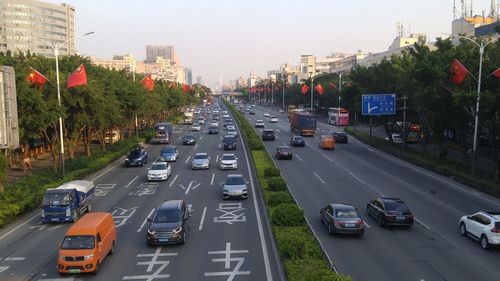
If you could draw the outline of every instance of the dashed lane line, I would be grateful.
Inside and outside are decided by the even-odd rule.
[[[199,227],[200,232],[201,231],[203,227],[204,222],[207,209],[206,205],[203,210],[203,211]]]
[[[129,182],[124,188],[126,188],[130,186],[139,176],[137,176]]]
[[[302,158],[297,154],[295,154],[295,156],[299,161],[303,162]]]
[[[151,209],[150,213],[148,214],[141,225],[138,229],[137,232],[141,232],[143,228],[147,222],[147,219],[150,218],[155,209]]]
[[[178,177],[178,174],[176,174],[174,178],[169,185],[169,187],[172,187],[174,183]]]
[[[188,156],[185,162],[187,164],[190,159],[191,156]]]
[[[215,173],[213,173],[211,178],[211,182],[210,185],[213,185],[215,177]]]
[[[326,183],[316,172],[312,173],[324,184],[326,184]]]

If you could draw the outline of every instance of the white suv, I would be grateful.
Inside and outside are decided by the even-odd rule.
[[[500,245],[500,212],[489,212],[481,211],[471,215],[467,216],[463,216],[460,220],[460,232],[463,236],[467,235],[479,241],[483,249],[487,249],[491,246]]]

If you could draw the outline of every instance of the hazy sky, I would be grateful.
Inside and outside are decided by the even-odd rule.
[[[453,0],[264,0],[134,0],[66,0],[76,8],[77,35],[91,31],[96,34],[78,40],[77,45],[80,53],[101,58],[110,58],[115,54],[132,53],[137,59],[144,59],[146,44],[165,44],[174,46],[183,66],[192,68],[193,80],[200,74],[209,87],[221,77],[224,82],[243,76],[248,77],[251,70],[264,77],[267,70],[278,69],[280,64],[285,62],[298,63],[301,54],[311,54],[322,57],[334,52],[355,53],[358,49],[367,52],[379,52],[387,49],[396,35],[396,24],[401,21],[407,33],[426,33],[429,42],[444,33],[450,33],[453,16]],[[490,0],[474,0],[474,14],[480,14],[484,10],[488,13]],[[458,6],[461,0],[456,0]],[[55,3],[63,2],[50,0]]]

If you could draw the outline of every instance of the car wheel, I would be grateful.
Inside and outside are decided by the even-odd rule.
[[[187,240],[187,235],[185,230],[183,233],[183,234],[181,242],[181,244],[185,244]]]
[[[112,246],[109,252],[109,255],[113,255],[115,252],[115,241],[113,241],[112,244]]]
[[[462,222],[460,225],[460,234],[464,236],[467,235],[467,232],[465,224]]]
[[[99,261],[96,262],[98,263],[96,263],[94,271],[92,273],[93,275],[97,275],[99,271]]]
[[[486,235],[483,234],[481,237],[480,241],[481,245],[482,248],[486,250],[487,249],[488,249],[490,245],[489,246],[488,237],[487,239]]]
[[[384,227],[384,220],[382,216],[383,215],[379,215],[377,218],[377,221],[378,225],[382,227],[383,225]]]
[[[335,233],[334,232],[334,231],[331,225],[332,224],[328,224],[328,231],[330,235]]]

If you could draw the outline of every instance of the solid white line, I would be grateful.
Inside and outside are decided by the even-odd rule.
[[[350,172],[346,170],[347,173],[360,182],[366,185],[369,185],[365,183],[367,182],[365,182]]]
[[[199,140],[201,141],[203,139],[203,135],[201,136],[200,136]]]
[[[215,177],[215,173],[213,173],[211,178],[211,182],[210,185],[213,185]]]
[[[430,227],[429,227],[421,221],[415,217],[414,218],[415,222],[416,221],[423,226],[429,230],[430,230]]]
[[[188,186],[185,192],[185,195],[187,195],[191,189],[192,185],[192,181]]]
[[[326,154],[321,153],[321,155],[329,161],[331,162],[334,160],[332,160],[325,155]]]
[[[150,218],[155,209],[153,208],[144,220],[144,221],[141,225],[137,231],[137,232],[141,232],[143,228],[147,222],[147,219]]]
[[[274,137],[277,139],[279,139],[279,137],[277,136]]]
[[[40,216],[40,213],[38,212],[36,212],[33,216],[29,218],[24,222],[17,226],[1,236],[0,235],[0,240],[1,240],[6,237],[20,228],[25,225],[32,220]]]
[[[137,176],[129,182],[125,187],[126,188],[130,186],[139,176]]]
[[[171,182],[169,186],[172,187],[172,186],[177,178],[178,176],[178,174],[176,174],[174,178]]]
[[[104,172],[97,176],[90,180],[93,181],[94,181],[102,176],[106,174],[110,171],[118,166],[123,164],[122,161],[118,161],[120,162],[115,165],[104,171]]]
[[[250,182],[253,198],[254,207],[256,215],[260,240],[265,267],[267,281],[272,281],[273,279],[269,260],[269,256],[266,242],[264,236],[262,223],[259,209],[257,203],[257,197],[255,191],[254,180],[253,182],[252,172],[250,168],[250,164],[249,159],[245,145],[243,145],[243,148],[247,165],[248,174],[250,179]],[[240,133],[239,137],[243,144],[243,139]]]
[[[188,156],[185,162],[187,164],[190,158],[190,156]]]
[[[197,149],[198,144],[197,143],[194,147],[194,149]]]
[[[207,209],[207,207],[204,207],[201,220],[200,222],[199,229],[201,231],[203,227],[204,222]]]
[[[299,155],[297,154],[295,154],[295,157],[297,157],[297,159],[301,161],[302,163],[303,161]]]
[[[218,154],[216,157],[216,164],[218,162],[219,156]]]
[[[324,184],[326,183],[316,172],[312,173]]]

